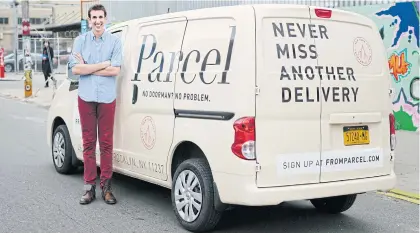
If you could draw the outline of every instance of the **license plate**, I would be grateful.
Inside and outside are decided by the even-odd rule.
[[[343,128],[343,133],[344,145],[347,146],[358,145],[369,144],[370,142],[369,130],[368,126],[349,126]]]

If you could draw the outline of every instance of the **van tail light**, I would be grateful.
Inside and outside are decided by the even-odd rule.
[[[390,143],[391,151],[394,151],[396,146],[396,138],[395,121],[395,117],[391,112],[389,115],[390,132]]]
[[[315,9],[315,13],[317,17],[322,18],[331,18],[332,12],[331,10],[325,9]]]
[[[245,160],[255,160],[255,117],[242,117],[234,122],[233,126],[234,130],[234,141],[231,147],[232,152],[238,157]]]

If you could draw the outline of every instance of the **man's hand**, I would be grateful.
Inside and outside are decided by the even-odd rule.
[[[79,64],[85,64],[85,62],[82,56],[80,55],[82,54],[76,53],[75,56],[76,59]]]

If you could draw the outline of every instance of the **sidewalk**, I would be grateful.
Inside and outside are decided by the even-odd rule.
[[[419,136],[419,132],[397,131],[396,159],[395,170],[398,178],[396,190],[403,191],[419,195]]]
[[[17,99],[25,102],[29,102],[45,108],[49,108],[51,100],[53,97],[53,88],[51,80],[49,83],[49,87],[47,88],[44,87],[45,83],[44,77],[42,73],[36,72],[32,74],[32,96],[28,98],[25,98],[24,80],[23,73],[17,73],[19,74],[11,73],[6,73],[5,78],[0,78],[0,96],[13,99]],[[64,74],[57,74],[53,77],[57,80],[57,86],[59,86],[62,81],[66,79]]]
[[[411,197],[411,202],[418,203],[419,189],[419,132],[397,131],[397,141],[395,171],[398,178],[397,184],[395,189],[392,193],[384,194],[393,197],[402,199],[405,197],[399,197],[395,195]],[[44,88],[44,78],[42,73],[34,73],[33,78],[33,97],[29,98],[24,98],[24,85],[23,74],[18,75],[11,73],[6,74],[6,79],[0,79],[0,96],[19,100],[36,104],[45,108],[49,108],[51,100],[53,96],[53,88],[51,84],[49,88]],[[57,87],[65,78],[64,74],[54,75],[57,80]]]

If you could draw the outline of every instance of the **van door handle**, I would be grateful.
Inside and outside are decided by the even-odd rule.
[[[138,92],[138,87],[135,83],[133,86],[133,93],[132,100],[132,104],[135,104],[137,102]]]

